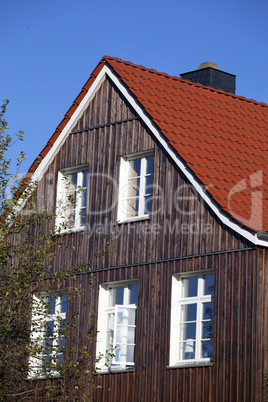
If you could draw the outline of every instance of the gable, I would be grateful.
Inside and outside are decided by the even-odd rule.
[[[90,260],[94,269],[106,267],[120,267],[125,265],[151,263],[158,261],[169,260],[175,263],[186,256],[192,256],[189,266],[193,268],[199,255],[207,255],[199,269],[217,265],[215,254],[225,250],[248,250],[252,244],[220,222],[212,211],[205,203],[171,157],[140,118],[136,116],[133,109],[115,85],[110,79],[105,79],[92,99],[84,110],[50,164],[37,188],[38,204],[47,203],[53,206],[56,202],[58,171],[65,171],[75,167],[86,167],[89,176],[88,183],[87,220],[83,231],[74,232],[71,236],[63,236],[62,241],[69,245],[66,252],[59,251],[55,264],[67,263],[75,266],[86,260]],[[118,195],[122,157],[140,154],[147,150],[154,159],[152,208],[150,218],[124,223],[118,225]],[[104,260],[96,258],[97,253],[105,249],[106,234],[112,242],[111,247],[115,252],[107,253]],[[106,105],[111,102],[110,107],[102,109],[102,105]]]
[[[227,108],[220,106],[223,98],[228,98],[227,106],[238,101],[241,107],[242,98],[228,95],[221,91],[206,89],[197,84],[190,84],[177,78],[162,74],[110,58],[104,58],[90,77],[91,83],[87,89],[84,88],[79,96],[83,98],[56,140],[48,153],[43,152],[44,158],[39,169],[35,170],[35,175],[49,164],[59,148],[71,131],[79,127],[78,121],[90,99],[94,97],[98,88],[107,75],[147,126],[201,196],[222,222],[252,242],[265,245],[265,242],[258,240],[254,234],[258,229],[265,229],[265,220],[262,226],[261,218],[266,217],[261,208],[261,203],[267,201],[261,199],[263,192],[262,187],[266,174],[257,169],[262,167],[259,159],[257,165],[253,163],[254,157],[247,167],[243,166],[235,152],[241,148],[241,133],[235,134],[236,127],[233,123],[232,130],[226,130],[226,134],[233,136],[232,140],[224,138],[224,145],[221,143],[225,130],[219,130],[219,126],[222,122],[220,114],[213,121],[214,111],[206,118],[207,108],[204,115],[204,105],[218,105],[218,110]],[[249,103],[251,108],[267,109],[261,105],[243,100],[244,104]],[[173,98],[179,94],[181,111],[177,107]],[[201,97],[197,103],[198,91],[203,91]],[[237,148],[230,148],[233,142],[237,142]],[[261,139],[256,148],[261,150]],[[225,129],[231,125],[230,120],[225,125]],[[242,150],[246,159],[247,148]],[[210,94],[207,98],[203,92]],[[240,118],[239,125],[244,118]],[[256,209],[252,208],[252,201]],[[250,230],[245,229],[249,226]]]

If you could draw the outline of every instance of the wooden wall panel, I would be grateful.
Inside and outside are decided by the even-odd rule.
[[[139,289],[137,323],[137,343],[135,372],[122,376],[122,381],[129,381],[130,376],[135,384],[131,397],[125,394],[121,397],[120,401],[221,401],[262,401],[262,370],[257,371],[256,367],[260,367],[259,335],[257,316],[261,315],[262,307],[258,306],[256,290],[258,286],[257,251],[245,251],[218,256],[218,266],[215,265],[216,281],[215,304],[214,341],[214,355],[212,367],[167,369],[169,356],[170,295],[171,278],[173,273],[185,272],[193,264],[187,264],[186,260],[173,263],[153,264],[137,268],[136,272],[139,283]],[[102,375],[98,383],[107,385],[108,377],[111,390],[108,396],[98,391],[98,397],[94,400],[107,401],[116,400],[116,382],[119,374]],[[111,273],[104,278],[102,274],[102,280],[106,279],[110,281],[117,276]],[[196,266],[203,266],[202,261],[205,257],[195,259]],[[121,383],[122,389],[129,389],[128,385]],[[247,261],[251,261],[248,266]]]
[[[98,310],[98,284],[137,278],[139,285],[137,317],[135,372],[129,373],[117,373],[96,377],[94,381],[110,391],[94,389],[92,401],[148,402],[153,401],[209,401],[213,402],[234,401],[262,401],[262,381],[264,370],[268,369],[267,316],[267,270],[268,258],[266,250],[248,250],[252,245],[223,225],[195,193],[184,176],[140,120],[134,120],[99,128],[95,126],[136,117],[134,112],[110,81],[106,79],[72,131],[95,128],[69,135],[39,186],[38,195],[40,204],[55,205],[56,197],[57,171],[61,169],[88,163],[90,175],[87,224],[84,232],[69,235],[70,246],[67,251],[59,250],[53,269],[58,269],[65,263],[74,265],[90,259],[92,269],[96,270],[97,282],[92,285],[87,281],[91,273],[78,275],[77,280],[84,289],[82,297],[71,306],[69,315],[78,313],[77,328],[80,332],[75,341],[85,343],[88,330],[96,327],[97,317],[88,322],[88,318]],[[214,332],[214,354],[212,367],[168,369],[169,357],[171,279],[173,274],[214,268],[216,278]],[[116,226],[118,186],[120,157],[124,155],[152,149],[154,153],[154,187],[152,215],[150,220],[124,224]],[[96,253],[105,248],[106,234],[111,234],[113,251],[106,253],[103,259],[97,259]],[[50,195],[46,202],[42,198],[43,194]]]
[[[247,247],[249,244],[219,222],[190,186],[186,179],[140,120],[133,120],[109,126],[85,130],[91,127],[135,117],[135,114],[110,81],[106,80],[101,87],[73,129],[85,131],[69,135],[39,186],[38,196],[40,200],[44,194],[49,196],[46,204],[55,205],[56,199],[57,171],[63,168],[88,164],[90,174],[87,224],[85,232],[72,234],[72,245],[77,248],[77,260],[89,259],[95,267],[114,266],[166,259],[183,256]],[[118,184],[119,178],[120,156],[151,149],[154,151],[154,171],[153,175],[154,185],[152,215],[150,220],[124,224],[116,226],[117,218]],[[105,248],[106,234],[109,234],[113,242],[114,253],[110,253],[101,261],[95,259],[96,252]],[[71,253],[73,262],[75,253]]]
[[[211,260],[206,257],[190,258],[177,261],[98,271],[96,281],[91,282],[89,278],[92,274],[82,274],[77,276],[77,285],[84,289],[81,297],[75,299],[74,303],[70,304],[69,315],[77,314],[77,333],[75,340],[77,347],[87,343],[86,336],[89,330],[96,328],[96,315],[89,319],[98,309],[98,284],[121,280],[138,279],[138,297],[135,372],[104,374],[95,378],[95,386],[100,385],[109,391],[93,389],[92,401],[134,401],[138,402],[157,401],[213,401],[262,401],[262,384],[264,369],[263,364],[266,357],[264,353],[265,336],[263,329],[267,322],[264,318],[264,303],[258,292],[264,291],[267,286],[264,281],[265,265],[267,261],[267,253],[254,250],[222,254],[214,257],[214,265],[216,280],[215,293],[214,340],[213,366],[205,367],[169,369],[169,354],[171,281],[173,273],[178,273],[207,268],[211,269]],[[91,350],[94,355],[94,344]],[[92,390],[88,389],[88,395]]]

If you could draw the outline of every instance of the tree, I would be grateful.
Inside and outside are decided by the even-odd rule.
[[[41,201],[37,196],[36,188],[37,184],[27,177],[20,178],[10,173],[11,160],[6,157],[9,148],[12,144],[12,140],[5,117],[7,101],[1,106],[0,121],[0,271],[1,275],[0,302],[0,401],[29,400],[35,395],[42,400],[77,399],[87,400],[91,397],[83,392],[85,388],[91,386],[96,361],[91,354],[90,344],[95,343],[95,332],[89,332],[87,344],[78,344],[72,347],[72,339],[78,337],[75,312],[70,322],[66,323],[66,299],[68,293],[69,303],[75,305],[84,289],[78,284],[76,273],[90,270],[90,262],[83,262],[76,267],[62,266],[59,272],[54,269],[56,252],[60,249],[70,247],[67,236],[60,236],[61,228],[55,226],[56,215],[60,210],[49,207],[44,196]],[[74,202],[70,195],[66,204],[60,207],[69,209]],[[17,165],[18,170],[24,158],[24,152],[18,154]],[[19,132],[16,140],[23,140],[23,132]],[[38,380],[45,379],[40,388]],[[108,241],[106,250],[110,250]]]

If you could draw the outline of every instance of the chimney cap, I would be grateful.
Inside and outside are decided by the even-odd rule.
[[[219,68],[217,64],[209,61],[203,63],[201,63],[198,68],[198,70],[204,69],[209,67],[219,70]]]

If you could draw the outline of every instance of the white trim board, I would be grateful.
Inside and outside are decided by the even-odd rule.
[[[106,75],[111,79],[136,112],[154,135],[159,142],[168,153],[196,190],[219,219],[227,226],[254,244],[268,247],[268,242],[258,239],[257,236],[244,229],[234,222],[229,219],[217,206],[211,198],[207,195],[205,191],[172,148],[167,142],[164,137],[153,124],[125,87],[106,64],[99,73],[85,96],[82,100],[50,150],[41,162],[32,176],[32,180],[37,181],[41,180],[44,174],[52,161],[65,141],[71,129],[82,114],[84,110],[95,94],[104,80]]]

